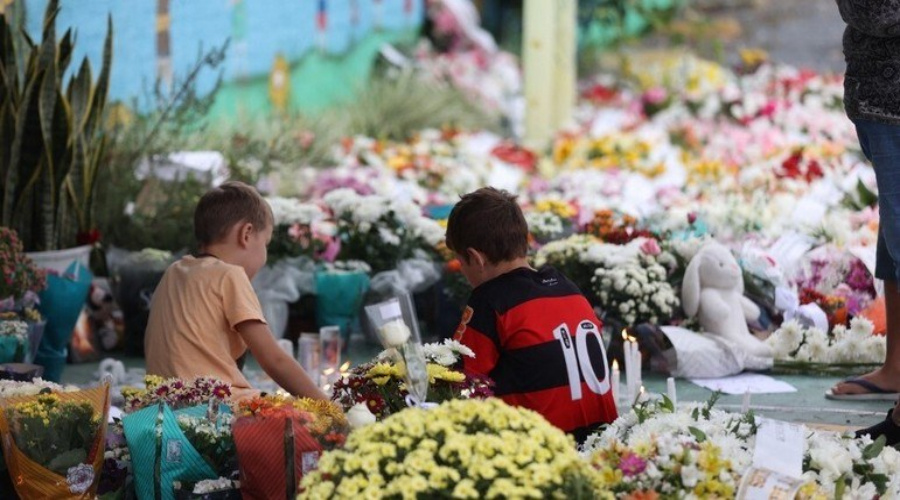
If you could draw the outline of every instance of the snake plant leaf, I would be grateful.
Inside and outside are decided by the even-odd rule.
[[[73,128],[76,133],[81,134],[88,115],[93,90],[91,85],[92,81],[91,69],[89,60],[85,57],[75,77],[70,82],[67,92],[67,96],[71,106],[74,127]]]

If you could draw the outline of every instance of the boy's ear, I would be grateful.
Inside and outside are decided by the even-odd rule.
[[[466,249],[466,253],[468,261],[480,267],[485,267],[483,266],[488,262],[484,255],[480,252],[470,247]]]
[[[241,246],[245,246],[249,244],[251,237],[253,233],[253,227],[252,223],[246,222],[240,224],[238,230],[238,242]]]

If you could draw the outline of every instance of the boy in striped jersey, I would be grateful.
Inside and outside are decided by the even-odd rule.
[[[472,349],[476,356],[464,360],[466,370],[491,377],[496,383],[495,394],[509,404],[531,409],[541,414],[551,423],[572,435],[581,442],[600,425],[614,421],[617,413],[610,389],[608,365],[600,334],[601,324],[589,303],[577,287],[551,266],[536,270],[528,263],[528,226],[513,194],[487,187],[463,196],[449,216],[446,239],[447,246],[457,254],[461,264],[461,271],[474,288],[454,338]]]

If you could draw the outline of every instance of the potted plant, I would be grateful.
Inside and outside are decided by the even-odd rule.
[[[50,0],[45,11],[41,41],[37,43],[4,16],[0,16],[0,64],[4,70],[0,76],[0,177],[3,187],[0,191],[0,225],[15,228],[28,252],[64,251],[77,245],[96,241],[92,210],[96,182],[106,144],[102,122],[108,92],[112,51],[112,24],[109,18],[100,71],[95,82],[89,60],[85,58],[64,85],[64,79],[74,51],[74,35],[70,28],[57,40],[55,22],[59,9],[59,0]],[[63,272],[76,253],[63,253],[61,262],[52,263],[58,256],[51,254],[48,266]],[[82,245],[80,252],[86,264],[92,246]],[[34,255],[38,261],[48,256]]]

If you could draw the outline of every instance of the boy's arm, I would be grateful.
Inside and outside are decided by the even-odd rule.
[[[328,400],[328,396],[315,384],[298,362],[285,352],[276,342],[267,325],[259,321],[252,320],[241,322],[235,327],[264,371],[280,386],[293,395],[315,399]]]

